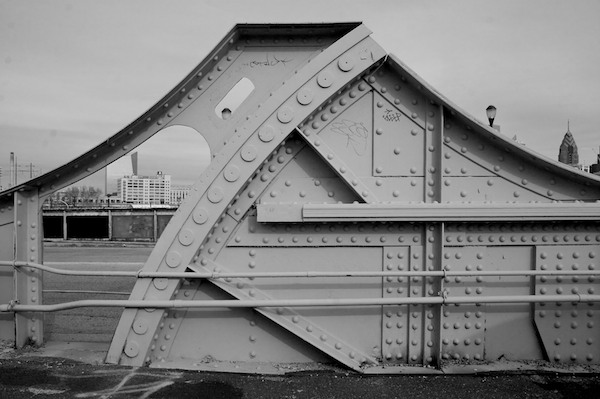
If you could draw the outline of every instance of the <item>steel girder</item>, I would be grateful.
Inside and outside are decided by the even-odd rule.
[[[106,358],[110,363],[255,371],[286,367],[285,363],[336,361],[360,372],[394,372],[405,366],[436,366],[453,361],[477,363],[500,359],[565,361],[587,364],[599,363],[597,280],[600,235],[598,221],[600,179],[544,158],[473,119],[426,84],[394,56],[387,56],[361,24],[327,24],[319,25],[239,25],[215,49],[187,78],[146,114],[105,143],[62,169],[56,182],[49,174],[34,185],[41,195],[79,176],[82,167],[91,171],[121,155],[168,125],[189,125],[204,134],[214,158],[168,226],[145,265],[143,272],[189,272],[190,278],[139,278],[130,299],[134,301],[184,301],[217,300],[215,309],[125,309]],[[228,119],[220,119],[214,108],[244,77],[252,82],[255,90]],[[253,303],[276,301],[278,306],[223,307],[223,300]],[[215,278],[195,279],[194,273],[212,272]],[[245,273],[240,277],[219,278],[220,273]]]

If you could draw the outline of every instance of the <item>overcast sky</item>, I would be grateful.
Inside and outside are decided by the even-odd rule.
[[[388,52],[394,54],[447,98],[479,120],[486,121],[485,108],[492,103],[499,109],[496,120],[505,135],[515,135],[530,148],[553,159],[557,159],[559,145],[567,129],[567,120],[579,148],[580,160],[593,164],[600,141],[598,122],[600,107],[600,0],[557,1],[553,0],[455,0],[449,1],[359,0],[280,0],[258,1],[196,0],[192,1],[56,0],[17,1],[0,0],[0,166],[4,172],[2,183],[6,188],[10,151],[16,152],[20,164],[32,163],[46,171],[71,160],[112,135],[146,111],[197,65],[236,23],[278,22],[329,22],[362,21],[373,31],[372,37]],[[205,155],[198,156],[202,141],[186,132],[174,132],[167,140],[158,138],[140,152],[140,172],[149,174],[159,170],[171,174],[175,183],[191,183],[208,160]],[[93,181],[101,187],[101,179]]]

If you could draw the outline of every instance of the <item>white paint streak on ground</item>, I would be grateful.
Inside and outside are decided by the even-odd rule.
[[[121,395],[129,395],[140,394],[139,399],[145,399],[154,393],[168,386],[174,384],[175,380],[181,377],[183,373],[168,373],[161,375],[154,373],[142,372],[138,372],[139,369],[110,371],[100,370],[93,373],[97,376],[120,375],[127,372],[116,386],[102,390],[80,393],[74,397],[81,398],[94,398],[109,399]],[[155,380],[147,383],[131,385],[127,385],[131,379],[138,376],[155,378]],[[75,379],[94,378],[94,375],[83,375],[79,376],[63,375],[57,375],[55,376],[64,379]],[[63,391],[56,393],[62,393]]]
[[[65,390],[48,389],[34,388],[28,388],[27,391],[30,392],[34,395],[54,395],[61,394],[65,392]]]

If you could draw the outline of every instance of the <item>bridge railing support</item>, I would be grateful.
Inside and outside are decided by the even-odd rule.
[[[15,192],[14,197],[14,261],[20,261],[42,263],[43,259],[42,241],[40,236],[40,226],[42,222],[40,203],[37,189],[24,192]],[[14,282],[14,303],[21,305],[42,305],[42,272],[34,268],[15,268],[13,276]],[[24,313],[16,313],[14,321],[15,331],[15,343],[18,348],[30,343],[40,346],[43,342],[43,314],[36,312],[28,312]]]

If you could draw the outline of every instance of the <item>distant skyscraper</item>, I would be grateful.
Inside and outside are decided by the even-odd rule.
[[[579,162],[578,150],[573,136],[570,130],[570,125],[568,122],[568,128],[566,133],[560,146],[559,152],[558,161],[578,168]]]
[[[105,169],[105,185],[104,190],[106,194],[117,192],[117,181],[124,176],[137,175],[138,171],[138,156],[136,151],[129,156],[125,156],[108,165]]]

